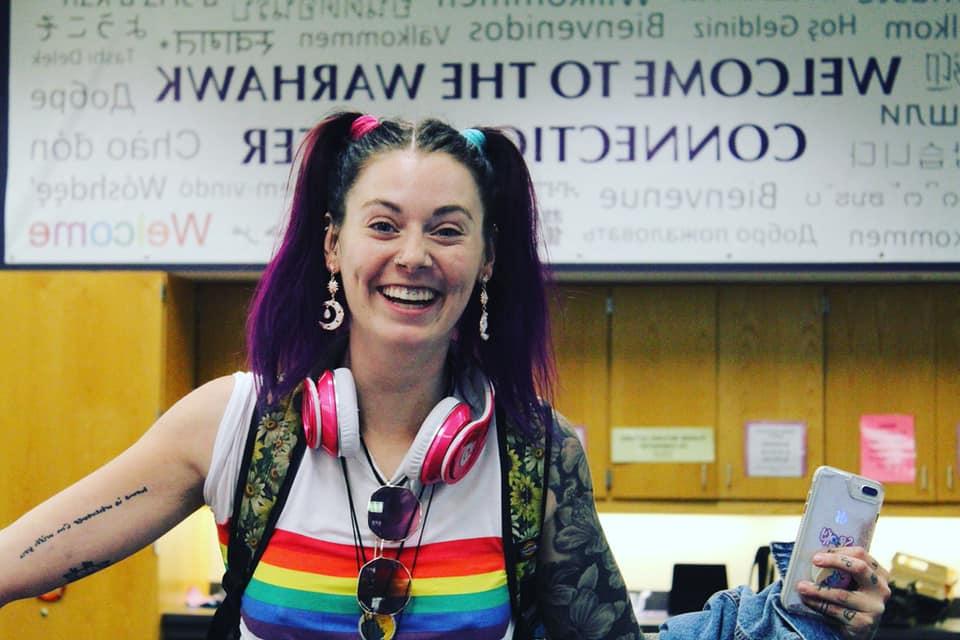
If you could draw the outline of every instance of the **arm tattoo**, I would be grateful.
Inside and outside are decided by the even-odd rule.
[[[103,562],[85,561],[77,566],[69,568],[62,577],[69,582],[75,581],[92,574],[110,565],[112,563],[108,560]]]
[[[538,575],[540,603],[549,637],[559,640],[570,638],[604,638],[627,640],[643,638],[633,612],[624,582],[602,531],[596,511],[587,460],[577,437],[561,422],[561,429],[555,431],[553,449],[550,453],[548,491],[556,501],[556,510],[548,515],[543,527]]]
[[[68,522],[64,522],[55,529],[40,535],[32,544],[22,551],[19,557],[21,560],[31,554],[42,545],[56,536],[84,524],[90,520],[107,512],[119,508],[127,502],[143,494],[148,493],[148,489],[145,485],[131,493],[116,497],[115,501],[102,504],[95,509]]]

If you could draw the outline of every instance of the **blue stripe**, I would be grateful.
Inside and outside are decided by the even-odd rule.
[[[464,612],[401,615],[399,619],[399,628],[406,631],[429,631],[446,632],[464,629],[492,627],[500,628],[505,632],[510,616],[510,606],[509,601],[504,604],[493,608]],[[501,632],[498,637],[503,637]]]
[[[356,614],[340,614],[312,611],[274,605],[257,600],[247,595],[243,595],[242,609],[245,616],[263,623],[331,633],[356,633],[360,610],[358,605]],[[397,625],[402,632],[452,632],[460,630],[488,628],[499,630],[498,638],[502,637],[510,618],[510,606],[509,601],[500,606],[467,612],[437,613],[417,613],[410,611],[400,614]]]
[[[355,614],[340,614],[321,612],[307,611],[290,607],[279,606],[263,602],[244,594],[242,601],[242,610],[245,615],[265,623],[296,627],[315,631],[344,632],[351,632],[355,634],[360,613],[359,604]]]

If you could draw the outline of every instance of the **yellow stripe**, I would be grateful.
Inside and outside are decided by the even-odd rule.
[[[265,583],[285,588],[333,594],[352,595],[356,594],[357,578],[342,578],[304,572],[278,567],[261,562],[255,572],[256,579]],[[471,594],[490,590],[507,584],[504,570],[467,576],[430,578],[414,578],[413,583],[412,596],[447,595]]]

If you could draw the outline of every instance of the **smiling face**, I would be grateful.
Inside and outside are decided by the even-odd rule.
[[[350,332],[352,344],[378,345],[389,348],[426,347],[444,351],[479,279],[490,275],[492,267],[483,233],[484,213],[476,183],[467,168],[446,153],[425,153],[407,149],[385,152],[370,159],[346,195],[344,220],[339,227],[330,226],[325,239],[326,262],[331,272],[340,274],[351,317]]]

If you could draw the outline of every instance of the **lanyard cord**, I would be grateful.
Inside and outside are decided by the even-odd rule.
[[[340,461],[350,507],[352,530],[354,541],[355,560],[358,572],[367,561],[353,499],[346,464],[346,459],[341,457]],[[415,570],[427,520],[430,510],[435,491],[434,485],[430,485],[431,489],[424,515],[420,525],[420,530],[414,554],[414,558],[410,569],[411,579]],[[365,444],[361,437],[361,443],[374,475],[381,484],[386,484],[376,469]],[[405,538],[397,548],[396,560],[398,561],[406,543]],[[422,484],[417,500],[422,502],[423,494],[427,486]],[[408,478],[403,478],[405,483]]]

